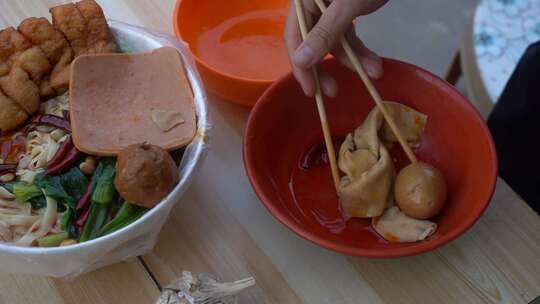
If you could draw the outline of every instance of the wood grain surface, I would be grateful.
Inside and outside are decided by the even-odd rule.
[[[234,280],[249,276],[255,276],[257,285],[241,296],[240,303],[452,303],[528,303],[540,294],[540,219],[503,181],[499,181],[496,192],[489,208],[475,226],[461,237],[441,249],[415,257],[391,260],[377,260],[345,256],[319,247],[299,237],[273,219],[260,203],[251,189],[244,171],[241,153],[243,133],[248,110],[210,96],[210,111],[213,127],[210,134],[209,153],[203,165],[195,175],[192,186],[174,209],[160,236],[160,240],[154,250],[140,259],[117,264],[82,276],[73,281],[0,273],[0,303],[153,303],[158,296],[160,287],[168,284],[185,270],[209,272],[224,280]],[[171,19],[174,0],[147,1],[141,0],[101,0],[100,3],[110,18],[172,33]],[[66,1],[38,0],[0,0],[0,26],[15,25],[28,16],[48,16],[48,7]]]

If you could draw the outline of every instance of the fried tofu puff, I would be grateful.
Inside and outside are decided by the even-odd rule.
[[[69,67],[73,57],[83,54],[89,54],[117,52],[117,46],[111,34],[103,12],[100,6],[94,0],[85,0],[74,4],[66,4],[51,8],[50,10],[53,20],[53,25],[62,32],[67,39],[73,51],[70,57],[70,53],[64,53],[52,72],[50,78],[50,86],[58,93],[64,92],[69,88],[70,71]]]
[[[108,53],[117,52],[117,47],[112,36],[104,14],[100,6],[94,0],[84,0],[74,4],[67,4],[54,7],[50,9],[53,19],[54,26],[60,30],[65,36],[73,49],[75,57],[82,54]]]
[[[34,45],[39,46],[46,55],[51,64],[54,65],[59,62],[64,52],[65,48],[70,48],[69,43],[61,32],[54,28],[52,24],[45,18],[38,18],[32,17],[26,19],[19,25],[18,30],[24,37]]]
[[[26,121],[29,117],[27,113],[16,103],[0,91],[0,134],[11,131],[15,129]]]
[[[12,26],[0,31],[0,62],[5,62],[9,60],[11,56],[16,53],[24,51],[32,47],[31,43],[23,36],[16,30]]]
[[[33,82],[37,85],[39,85],[45,75],[48,75],[51,70],[51,65],[44,52],[38,46],[34,46],[22,52],[15,55],[13,61],[14,66],[18,66],[28,73]]]
[[[61,5],[51,8],[50,11],[52,18],[54,27],[61,31],[67,39],[73,50],[75,57],[81,54],[83,54],[88,47],[87,43],[88,27],[85,19],[75,4],[70,3],[68,4]]]
[[[40,85],[40,95],[48,97],[54,95],[55,93],[60,94],[64,93],[68,89],[69,83],[69,70],[70,64],[73,58],[73,50],[62,33],[58,30],[45,18],[36,18],[32,17],[26,19],[19,25],[18,29],[28,40],[42,49],[52,66],[52,70],[49,76],[44,78]]]
[[[117,52],[117,46],[112,36],[104,14],[100,6],[93,0],[84,0],[75,4],[86,21],[88,29],[87,42],[88,48],[85,53],[110,53]]]
[[[30,42],[25,39],[15,28],[10,27],[0,31],[0,77],[9,74],[9,72],[13,63],[12,60],[12,56],[16,54],[26,50],[32,46]]]
[[[27,73],[19,67],[13,66],[7,76],[0,77],[0,87],[3,92],[25,110],[30,115],[36,112],[39,108],[40,101],[39,88],[29,77]]]
[[[27,114],[33,114],[38,110],[40,98],[39,93],[39,88],[32,80],[26,71],[23,69],[22,62],[18,61],[19,57],[32,47],[31,43],[15,29],[11,27],[0,32],[0,69],[2,73],[0,76],[0,88],[5,95],[14,101],[25,110]],[[28,54],[34,53],[31,50]],[[33,57],[29,55],[27,57]]]

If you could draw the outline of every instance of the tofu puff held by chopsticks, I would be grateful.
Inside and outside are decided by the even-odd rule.
[[[42,96],[47,97],[57,94],[61,94],[68,90],[69,82],[69,73],[70,64],[73,58],[73,51],[63,34],[58,30],[45,18],[36,18],[32,17],[24,20],[18,27],[19,32],[33,44],[39,47],[44,53],[53,68],[49,76],[44,79],[40,85],[40,92]]]
[[[69,42],[74,52],[75,57],[82,54],[107,53],[117,52],[117,47],[111,34],[103,12],[99,5],[94,0],[84,0],[74,4],[73,3],[57,6],[50,9],[53,20],[53,25],[63,33]]]

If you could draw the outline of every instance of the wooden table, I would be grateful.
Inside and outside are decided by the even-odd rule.
[[[248,110],[211,97],[210,109],[213,126],[210,143],[211,148],[205,163],[195,177],[192,186],[172,213],[160,236],[159,242],[153,251],[140,259],[114,265],[80,277],[72,281],[0,273],[0,303],[153,303],[159,294],[159,288],[180,275],[182,270],[212,273],[227,281],[253,275],[258,285],[241,296],[240,303],[528,303],[540,294],[540,219],[503,181],[499,181],[494,198],[489,208],[476,225],[459,239],[436,251],[414,257],[391,260],[375,260],[341,255],[321,248],[299,237],[273,219],[259,202],[248,183],[243,167],[241,152],[242,138]],[[171,32],[171,16],[174,0],[147,1],[143,0],[99,1],[110,18]],[[47,8],[59,2],[51,0],[0,0],[0,25],[18,24],[23,18],[30,16],[48,16]]]

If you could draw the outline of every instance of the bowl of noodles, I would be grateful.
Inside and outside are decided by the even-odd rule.
[[[171,153],[179,172],[179,180],[170,193],[152,208],[143,208],[123,201],[112,185],[111,177],[116,167],[116,159],[84,155],[73,162],[75,152],[71,141],[69,121],[69,93],[58,94],[41,103],[35,114],[24,124],[11,133],[3,134],[0,170],[0,266],[4,272],[8,272],[59,277],[72,277],[97,268],[146,253],[153,248],[160,230],[172,208],[180,199],[189,184],[191,177],[204,156],[207,125],[206,97],[192,58],[184,44],[173,37],[115,21],[108,21],[110,31],[119,51],[127,53],[148,52],[164,46],[175,47],[183,59],[186,75],[192,90],[197,121],[196,134],[189,145]],[[105,212],[94,211],[92,205],[103,198],[113,201]],[[89,195],[88,206],[79,205]],[[92,184],[94,192],[86,193]],[[96,194],[96,189],[102,189],[101,194]]]

